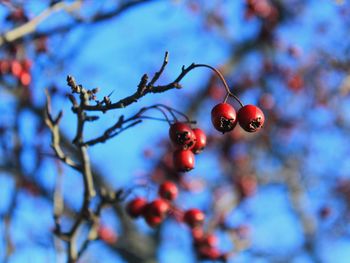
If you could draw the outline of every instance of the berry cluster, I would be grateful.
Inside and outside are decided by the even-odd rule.
[[[160,224],[164,220],[171,210],[171,202],[175,200],[178,194],[178,188],[172,181],[166,181],[160,185],[158,193],[160,197],[150,202],[148,202],[144,197],[137,197],[129,202],[126,208],[127,212],[132,218],[136,218],[142,216],[143,216],[145,220],[149,226],[154,227]]]
[[[4,60],[0,60],[0,78],[6,75],[11,75],[16,79],[17,79],[20,84],[24,86],[29,86],[31,82],[31,76],[30,69],[32,64],[30,60],[26,59],[22,60],[15,60],[17,59],[10,60],[2,59]]]
[[[191,230],[193,240],[193,244],[199,257],[203,259],[207,259],[216,260],[225,258],[226,254],[220,253],[217,247],[218,239],[214,234],[207,234],[203,231],[203,227],[205,216],[203,212],[197,208],[193,208],[183,211],[177,207],[172,202],[178,197],[178,189],[175,183],[171,181],[165,181],[159,186],[158,193],[159,197],[149,203],[144,197],[136,197],[129,202],[126,207],[127,214],[133,218],[143,217],[149,226],[155,227],[162,223],[167,216],[170,215],[174,216],[178,220],[184,222]]]
[[[198,154],[205,148],[206,144],[206,135],[201,129],[197,128],[191,129],[191,127],[185,123],[180,122],[176,122],[170,126],[169,133],[169,137],[176,149],[173,154],[173,163],[176,170],[180,172],[185,172],[189,171],[193,169],[195,165],[195,159],[194,154]]]
[[[225,102],[217,104],[212,110],[211,113],[211,118],[214,128],[223,133],[231,131],[234,129],[238,122],[243,129],[248,132],[255,132],[259,130],[263,126],[265,119],[263,112],[257,106],[251,105],[247,105],[243,106],[239,109],[237,113],[233,107],[229,104]]]
[[[167,216],[172,216],[179,221],[185,223],[191,230],[195,251],[200,259],[219,260],[225,261],[229,254],[220,252],[217,246],[217,238],[214,234],[205,232],[203,227],[205,219],[205,214],[200,210],[196,208],[192,208],[184,211],[176,206],[173,202],[177,197],[179,191],[176,184],[171,181],[166,181],[159,185],[158,193],[159,197],[149,203],[144,197],[136,197],[128,203],[126,208],[127,212],[131,217],[136,218],[142,216],[150,227],[154,227],[162,223]],[[230,132],[236,127],[237,123],[246,131],[251,133],[257,131],[262,128],[265,120],[263,112],[257,107],[253,105],[243,105],[239,98],[231,92],[225,80],[219,71],[212,67],[201,63],[199,66],[207,67],[214,71],[221,78],[226,90],[226,94],[223,102],[216,105],[211,112],[211,118],[213,126],[219,131],[223,133]],[[161,105],[173,115],[174,120],[170,121],[166,114],[161,110],[170,126],[169,131],[169,137],[171,142],[174,147],[173,158],[173,167],[178,172],[187,172],[193,169],[195,165],[195,154],[199,154],[206,147],[207,141],[206,134],[199,128],[192,128],[190,120],[183,114],[187,118],[186,122],[179,122],[173,113],[174,109]],[[254,193],[256,186],[256,182],[253,178],[241,176],[237,183],[237,188],[240,193],[241,197],[249,196]],[[229,97],[233,97],[242,107],[237,111],[230,104],[226,102]],[[156,108],[160,110],[160,104]]]

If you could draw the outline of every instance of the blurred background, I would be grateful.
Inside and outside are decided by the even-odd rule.
[[[170,164],[172,150],[168,136],[169,125],[165,122],[146,120],[104,143],[88,148],[97,186],[117,190],[132,191],[125,200],[102,210],[97,240],[92,242],[78,262],[195,262],[202,261],[192,243],[191,230],[171,215],[159,227],[151,228],[141,219],[132,219],[125,214],[125,202],[140,195],[150,200],[156,198],[159,183],[167,179],[175,181],[181,192],[175,203],[180,209],[199,208],[206,214],[205,230],[218,236],[218,251],[227,254],[227,262],[350,263],[350,230],[349,226],[350,186],[349,130],[350,126],[350,38],[350,6],[346,1],[214,0],[157,0],[43,1],[0,0],[0,262],[66,262],[67,250],[66,243],[54,235],[53,197],[58,188],[62,191],[64,207],[62,218],[62,229],[69,229],[75,219],[83,201],[84,189],[81,175],[55,158],[51,146],[51,133],[44,123],[45,89],[51,93],[53,114],[63,111],[60,128],[63,150],[73,157],[77,154],[72,143],[76,130],[76,117],[66,96],[71,90],[66,84],[66,75],[73,75],[78,83],[89,89],[99,87],[98,100],[109,95],[112,103],[134,93],[143,74],[153,75],[162,65],[165,52],[169,51],[169,62],[157,83],[163,86],[174,81],[181,72],[181,68],[194,62],[209,64],[223,73],[231,89],[246,104],[257,104],[266,115],[265,127],[257,133],[247,134],[238,125],[232,132],[222,135],[211,126],[210,110],[224,98],[225,91],[219,79],[208,68],[193,69],[181,82],[183,89],[174,89],[158,94],[148,94],[128,107],[97,114],[101,119],[86,125],[85,137],[89,139],[100,135],[122,115],[131,116],[142,107],[163,103],[187,114],[208,135],[208,146],[196,159],[196,168],[187,173],[176,174]],[[161,114],[155,110],[148,115],[161,118]],[[228,101],[238,110],[239,106],[234,100]]]

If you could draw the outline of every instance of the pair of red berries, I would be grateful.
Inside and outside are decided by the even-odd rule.
[[[0,75],[5,75],[11,73],[14,77],[18,79],[20,83],[24,86],[29,86],[31,82],[31,76],[30,72],[31,64],[32,64],[30,60],[26,59],[22,61],[16,60],[0,60]]]
[[[227,103],[220,103],[213,108],[211,112],[211,119],[214,126],[217,130],[223,133],[231,131],[234,129],[238,122],[243,129],[248,132],[255,132],[259,130],[263,126],[265,119],[264,115],[260,108],[256,106],[252,105],[246,105],[241,107],[237,113],[231,105]]]
[[[169,202],[175,200],[178,194],[178,190],[177,185],[170,181],[166,181],[159,186],[158,194],[161,197],[151,202],[147,202],[146,198],[138,197],[134,198],[133,200],[129,202],[126,208],[127,212],[131,217],[136,218],[140,216],[143,216],[148,224],[153,227],[157,226],[163,221],[170,210],[171,207]]]
[[[201,129],[197,128],[191,129],[191,127],[185,123],[180,122],[176,122],[170,126],[169,132],[169,136],[173,144],[177,148],[173,154],[173,161],[175,169],[181,172],[189,171],[193,169],[195,165],[195,159],[194,155],[199,153],[205,148],[207,139],[205,133]]]

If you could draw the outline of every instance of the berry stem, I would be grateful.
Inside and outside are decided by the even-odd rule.
[[[231,92],[225,79],[221,72],[215,68],[209,65],[205,64],[193,64],[192,68],[201,67],[205,67],[210,69],[215,72],[222,82],[225,88],[228,95],[232,97],[243,107],[244,105],[240,99],[234,94]],[[227,99],[226,96],[224,101],[226,102]]]

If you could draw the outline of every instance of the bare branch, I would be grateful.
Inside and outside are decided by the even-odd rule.
[[[71,12],[75,10],[80,8],[82,4],[82,0],[77,0],[72,3],[68,3],[63,1],[57,3],[51,6],[34,18],[26,23],[20,26],[5,33],[4,35],[0,36],[0,46],[4,44],[5,43],[12,42],[22,37],[31,33],[35,32],[39,25],[43,22],[51,15],[56,12],[63,10],[67,12]]]

